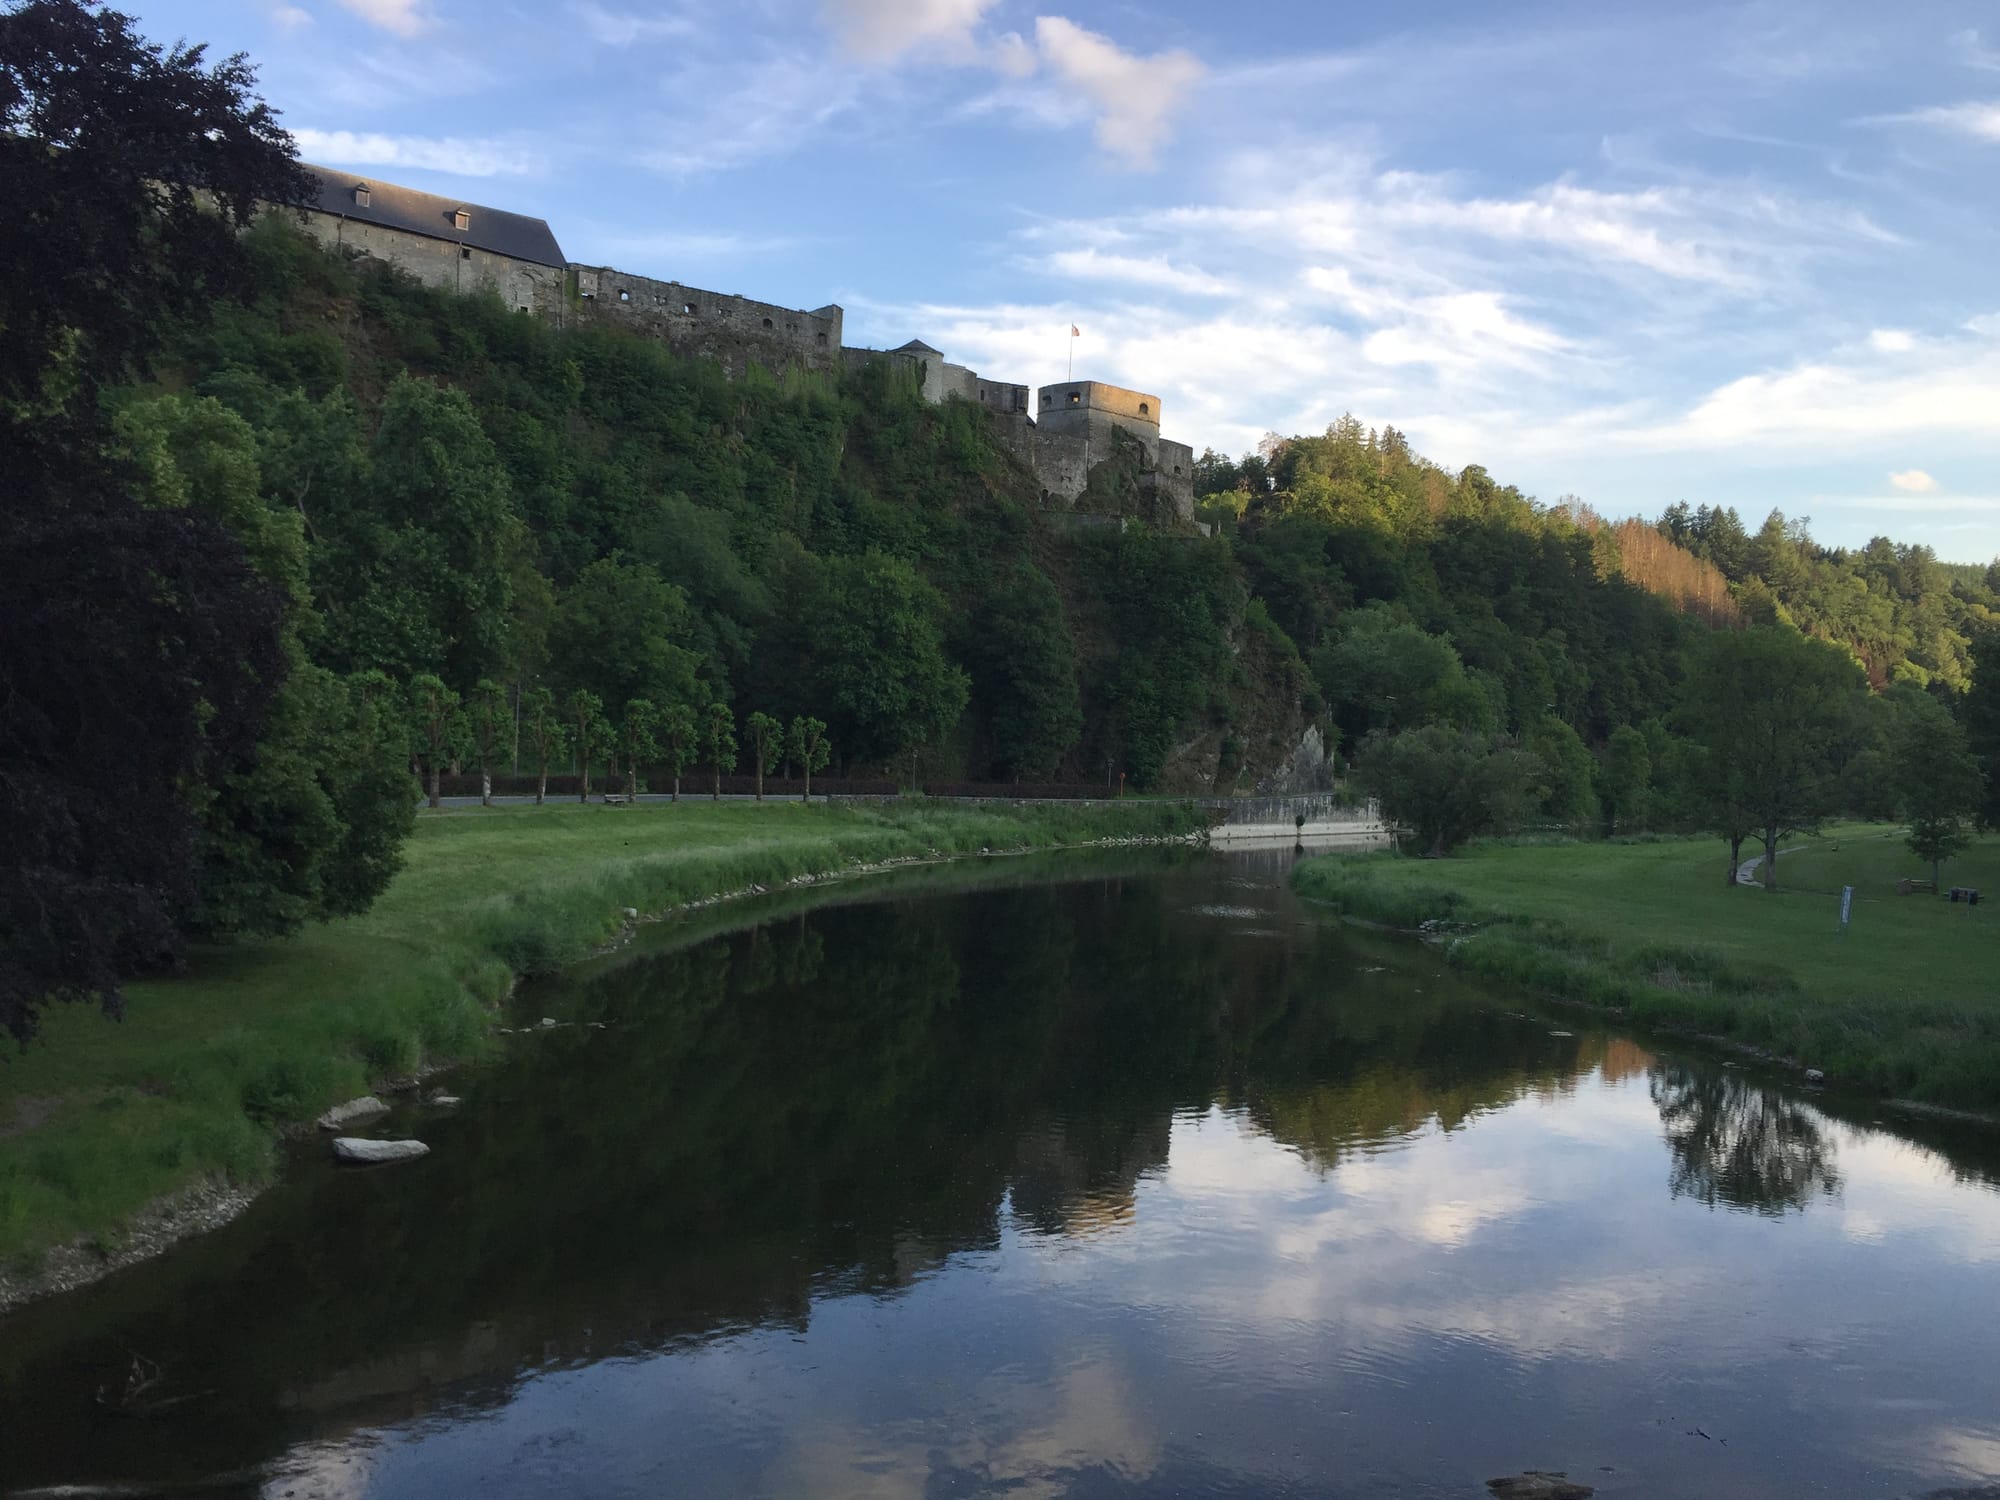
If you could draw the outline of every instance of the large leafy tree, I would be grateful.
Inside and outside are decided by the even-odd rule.
[[[695,676],[700,657],[687,644],[692,635],[688,599],[680,589],[663,581],[653,564],[630,561],[616,554],[588,564],[559,598],[549,632],[550,667],[559,680],[592,692],[608,706],[642,697],[655,704],[696,703],[705,695]]]
[[[1959,715],[1967,736],[1968,746],[1984,774],[1984,793],[1979,810],[1980,822],[1989,829],[2000,830],[2000,627],[1991,626],[1971,640],[1972,678]],[[2000,562],[1988,571],[2000,575]]]
[[[974,613],[965,653],[971,672],[973,694],[988,721],[994,768],[1005,776],[1043,778],[1053,774],[1081,734],[1083,723],[1077,680],[1076,653],[1055,588],[1046,576],[1025,562],[1016,565]]]
[[[1964,851],[1973,843],[1975,824],[1985,790],[1985,778],[1968,744],[1965,730],[1936,699],[1919,690],[1899,688],[1891,691],[1896,713],[1890,739],[1890,766],[1899,814],[1909,827],[1907,845],[1913,854],[1931,865],[1933,884],[1940,883],[1942,862]]]
[[[199,808],[248,765],[285,671],[284,602],[222,518],[199,507],[143,504],[144,475],[117,456],[97,392],[125,378],[154,346],[165,316],[211,303],[242,285],[245,260],[236,236],[258,200],[296,201],[307,184],[242,58],[208,66],[200,48],[150,45],[124,15],[81,0],[27,0],[0,13],[0,195],[9,216],[0,244],[0,462],[9,491],[0,522],[0,758],[0,932],[0,1026],[24,1038],[47,999],[96,996],[115,1009],[121,975],[178,959],[184,927],[201,908]]]
[[[867,763],[891,764],[915,749],[940,742],[960,717],[969,696],[966,674],[947,657],[940,622],[942,598],[907,562],[875,550],[857,557],[837,559],[827,567],[822,596],[814,603],[817,623],[811,673],[815,701],[824,704],[829,723],[848,754]]]
[[[1842,651],[1783,626],[1761,625],[1738,631],[1718,631],[1697,642],[1680,708],[1684,724],[1704,754],[1695,782],[1706,825],[1725,839],[1730,850],[1726,879],[1733,887],[1745,839],[1759,837],[1765,849],[1763,876],[1767,888],[1775,890],[1778,844],[1784,836],[1817,827],[1837,807],[1840,771],[1856,719],[1854,704],[1866,684],[1858,667]]]
[[[243,290],[246,263],[236,237],[260,203],[303,202],[312,186],[273,110],[254,94],[255,72],[240,53],[212,64],[199,44],[164,47],[140,37],[131,17],[91,0],[23,0],[0,13],[0,201],[6,204],[7,226],[0,258],[0,389],[8,400],[42,404],[74,384],[89,389],[118,379],[151,347],[164,313],[201,308]]]
[[[1418,850],[1426,856],[1444,856],[1475,836],[1505,831],[1517,825],[1532,806],[1537,774],[1536,758],[1488,735],[1435,723],[1393,734],[1377,733],[1366,740],[1356,767],[1363,784],[1378,801],[1387,820],[1412,830]]]

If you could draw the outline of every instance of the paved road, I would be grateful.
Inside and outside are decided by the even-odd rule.
[[[1760,853],[1745,860],[1737,867],[1736,883],[1745,886],[1760,886],[1762,882],[1757,873],[1765,857]],[[1790,849],[1776,851],[1781,855],[1798,852],[1808,846],[1795,846]]]

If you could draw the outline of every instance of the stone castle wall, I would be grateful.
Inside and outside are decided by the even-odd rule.
[[[384,260],[433,289],[468,294],[490,286],[509,307],[551,321],[560,321],[565,297],[565,273],[561,268],[531,263],[441,238],[430,237],[317,210],[305,210],[298,217],[305,231],[324,245],[353,254],[361,254]]]
[[[576,319],[622,326],[658,339],[683,356],[714,358],[738,376],[753,362],[776,372],[793,366],[832,371],[842,362],[842,310],[836,305],[808,312],[621,272],[611,268],[573,265]]]

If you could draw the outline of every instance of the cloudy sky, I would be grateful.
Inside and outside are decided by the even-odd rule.
[[[1562,4],[1040,0],[126,0],[149,32],[249,51],[309,159],[548,217],[570,257],[805,307],[841,302],[851,343],[892,345],[917,335],[985,373],[1034,384],[1062,378],[1074,322],[1076,372],[1160,393],[1170,436],[1240,454],[1266,432],[1317,431],[1345,411],[1406,430],[1419,450],[1452,467],[1475,462],[1547,501],[1573,492],[1608,514],[1653,513],[1679,499],[1809,515],[1821,539],[1856,545],[1881,532],[1972,562],[2000,550],[2000,9],[1989,3]]]

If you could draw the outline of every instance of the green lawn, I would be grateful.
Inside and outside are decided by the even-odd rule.
[[[404,870],[370,913],[279,939],[198,950],[185,976],[131,985],[127,1016],[115,1025],[90,1006],[53,1007],[35,1044],[0,1064],[0,1259],[13,1259],[84,1234],[108,1237],[151,1199],[209,1174],[256,1182],[273,1170],[277,1130],[429,1062],[476,1058],[486,1045],[492,1009],[515,974],[545,971],[579,958],[619,930],[624,907],[653,913],[714,894],[901,856],[1054,846],[1106,837],[1189,832],[1199,821],[1186,807],[1156,801],[1112,808],[969,808],[919,803],[879,807],[691,802],[623,808],[576,804],[427,813],[420,817]]]
[[[1450,950],[1455,965],[1562,997],[1628,1010],[1641,1020],[1726,1035],[1828,1071],[1840,1083],[1972,1108],[2000,1107],[2000,926],[2000,839],[1990,839],[1945,868],[1945,883],[1979,886],[1995,900],[1974,908],[1894,892],[1897,879],[1926,873],[1902,847],[1901,829],[1845,824],[1779,860],[1780,892],[1724,886],[1725,851],[1719,840],[1475,847],[1456,858],[1434,861],[1384,857],[1307,863],[1296,876],[1300,891],[1363,917],[1411,926],[1435,917],[1479,929]],[[1847,883],[1857,888],[1849,935],[1838,936],[1838,892]]]

